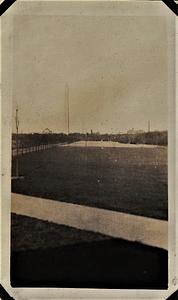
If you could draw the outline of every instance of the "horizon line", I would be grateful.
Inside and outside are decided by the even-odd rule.
[[[80,132],[78,132],[76,131],[68,133],[64,132],[41,132],[36,131],[32,132],[19,132],[18,134],[62,134],[66,135],[79,134],[84,135],[88,134],[92,135],[96,134],[103,135],[111,135],[126,134],[130,134],[127,132],[119,132],[115,133],[111,132],[110,133],[108,132],[102,133],[98,131],[96,132],[93,131],[92,133],[88,131],[84,132],[86,133]],[[156,130],[158,129],[148,131],[140,130],[142,129],[138,130],[140,129],[135,129],[136,132],[134,134],[140,134],[154,132],[168,132],[168,129]],[[16,132],[12,132],[12,134],[16,134],[18,133]],[[132,130],[133,129],[129,129],[128,131]],[[138,131],[143,131],[141,132],[137,132]]]

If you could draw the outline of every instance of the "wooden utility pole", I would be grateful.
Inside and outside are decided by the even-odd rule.
[[[148,120],[148,132],[150,132],[150,120]]]
[[[18,106],[16,109],[15,121],[16,123],[16,172],[15,176],[18,177],[19,177],[19,162],[18,158],[19,152],[19,139],[18,135],[19,131],[19,123],[18,110]]]
[[[67,83],[66,82],[65,93],[65,100],[67,103],[67,132],[69,136],[70,130],[70,110],[69,95],[69,87]]]

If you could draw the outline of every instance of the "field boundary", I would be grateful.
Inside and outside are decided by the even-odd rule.
[[[117,238],[121,238],[130,241],[136,241],[151,246],[162,248],[168,251],[168,222],[166,221],[123,213],[109,210],[69,203],[41,198],[12,193],[11,211],[14,213],[56,223],[57,224],[65,225],[80,229],[96,232]]]
[[[39,145],[27,147],[19,148],[18,151],[18,156],[34,152],[37,152],[49,149],[57,146],[57,144],[47,144],[45,145]],[[12,156],[13,158],[17,156],[17,149],[12,149]]]

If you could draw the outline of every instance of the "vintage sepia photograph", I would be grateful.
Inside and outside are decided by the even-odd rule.
[[[11,198],[10,279],[12,287],[35,287],[107,289],[129,289],[166,290],[168,286],[168,204],[170,204],[168,172],[169,152],[169,75],[169,26],[168,16],[121,14],[122,8],[118,3],[59,2],[55,13],[32,13],[14,14],[12,22],[12,80],[11,151]]]

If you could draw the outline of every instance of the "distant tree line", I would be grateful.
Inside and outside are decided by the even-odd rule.
[[[166,131],[153,131],[155,132],[150,132],[134,134],[122,134],[118,136],[117,140],[118,142],[134,144],[146,144],[157,145],[161,145],[165,146],[168,145],[168,132]]]
[[[167,131],[154,131],[150,132],[131,134],[108,134],[92,133],[94,132],[84,134],[82,133],[71,133],[68,135],[64,133],[40,133],[20,134],[18,135],[19,147],[24,148],[36,146],[53,144],[62,143],[71,143],[77,141],[83,140],[102,141],[100,140],[107,141],[113,141],[122,143],[137,144],[145,144],[162,145],[166,146],[168,143],[168,135]],[[16,148],[16,135],[17,134],[13,133],[12,138],[13,143],[11,147]]]
[[[60,133],[61,134],[53,133],[55,134],[47,133],[31,133],[27,134],[18,134],[19,147],[21,148],[25,148],[35,146],[45,145],[58,143],[61,142],[63,143],[68,141],[67,136],[66,134]],[[15,142],[16,140],[16,135],[17,134],[13,133],[12,138],[13,144],[13,148],[17,147],[16,146]]]
[[[113,141],[122,143],[135,144],[144,144],[161,145],[165,145],[165,147],[168,143],[168,135],[167,131],[155,131],[153,132],[138,133],[132,134],[97,134],[87,134],[87,138],[88,140],[92,140],[101,141],[99,140],[108,141]]]

